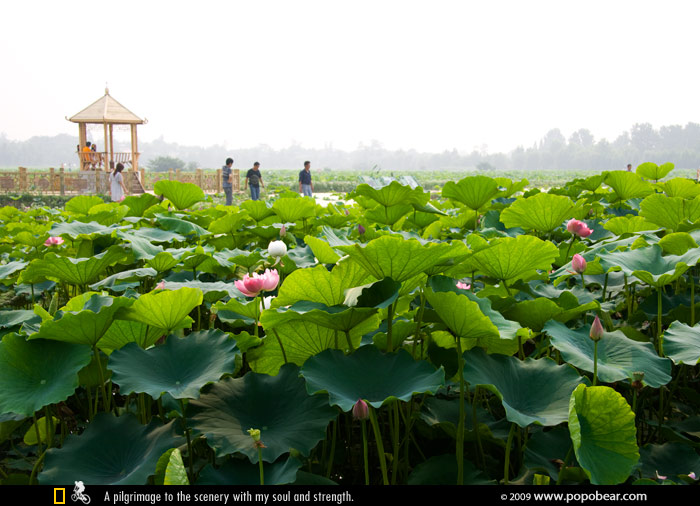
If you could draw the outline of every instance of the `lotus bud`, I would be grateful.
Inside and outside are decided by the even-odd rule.
[[[688,477],[694,480],[696,480],[696,475],[695,473],[691,471],[692,472],[688,473]]]
[[[457,282],[457,285],[456,283],[457,288],[464,290],[469,290],[470,288],[470,284],[467,284],[463,282]]]
[[[631,384],[631,386],[639,392],[643,387],[643,383],[642,382],[644,378],[645,374],[644,372],[636,371],[633,374],[633,380]]]
[[[665,476],[659,475],[658,470],[656,470],[656,478],[660,480],[666,480],[667,478],[667,476]]]
[[[156,285],[156,289],[160,290],[164,290],[165,288],[165,282],[166,281],[162,280]]]
[[[364,226],[360,224],[358,226],[358,232],[360,236],[364,235],[366,231]]]
[[[586,269],[587,264],[585,259],[579,254],[574,254],[572,261],[572,267],[575,273],[579,274],[583,274]]]
[[[567,224],[567,229],[569,232],[582,238],[588,237],[593,233],[593,229],[588,228],[586,224],[580,220],[572,219]]]
[[[247,430],[247,431],[253,440],[253,446],[258,449],[261,448],[266,448],[266,447],[260,439],[261,433],[259,429],[252,429],[252,428]]]
[[[355,420],[365,420],[369,418],[369,409],[367,403],[360,398],[355,404],[352,409],[352,415]]]
[[[280,237],[285,237],[287,232],[286,229],[285,225],[284,224],[280,230]]]
[[[48,311],[51,316],[53,316],[56,314],[58,307],[58,291],[54,292],[54,293],[50,302]]]
[[[596,315],[589,334],[591,339],[596,342],[600,340],[603,336],[605,331],[598,316]]]
[[[287,254],[287,249],[286,244],[282,241],[273,241],[269,243],[268,250],[268,255],[275,258],[280,258]]]

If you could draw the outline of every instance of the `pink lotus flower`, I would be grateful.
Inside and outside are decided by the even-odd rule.
[[[162,280],[156,285],[156,289],[160,290],[164,290],[165,288],[165,282],[166,281]]]
[[[47,239],[44,244],[47,247],[60,245],[64,243],[64,239],[60,237],[54,237],[52,236]]]
[[[369,418],[369,409],[367,403],[360,398],[353,407],[352,412],[353,418],[356,420],[365,420]]]
[[[658,470],[656,470],[656,475],[657,479],[664,480],[668,479],[667,478],[667,476],[665,476],[659,475]]]
[[[574,219],[567,221],[567,229],[569,232],[582,238],[588,237],[593,233],[593,229],[591,229],[583,222],[579,220]]]
[[[572,267],[575,273],[579,274],[583,274],[586,269],[587,264],[585,259],[579,254],[574,254],[572,261]]]
[[[603,336],[605,331],[598,316],[596,315],[589,334],[590,338],[594,341],[599,341]]]
[[[470,284],[468,284],[461,282],[457,282],[456,284],[457,288],[464,290],[469,290],[470,288]]]
[[[247,297],[255,297],[262,291],[271,291],[275,289],[279,282],[279,275],[277,270],[266,269],[263,274],[254,273],[253,276],[246,274],[242,280],[236,280],[235,283],[236,288]]]
[[[691,479],[696,480],[696,475],[695,473],[691,471],[688,475]]]

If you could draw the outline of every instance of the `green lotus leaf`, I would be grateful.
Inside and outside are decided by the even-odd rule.
[[[652,179],[657,181],[667,176],[674,168],[674,164],[670,163],[666,163],[660,166],[651,162],[647,162],[639,165],[636,170],[636,174],[646,179]]]
[[[137,281],[143,278],[153,278],[157,275],[157,271],[152,268],[139,268],[131,270],[123,271],[107,277],[96,283],[90,285],[90,288],[94,290],[99,290],[105,287],[109,288],[113,288],[121,282]]]
[[[26,282],[30,279],[36,279],[42,277],[51,278],[71,284],[80,286],[94,283],[101,274],[110,266],[126,258],[127,254],[121,247],[115,245],[103,252],[90,258],[75,259],[66,257],[60,257],[53,253],[47,253],[43,259],[33,260],[20,276],[19,282]]]
[[[499,195],[503,197],[508,198],[515,194],[524,190],[529,183],[527,179],[523,179],[518,181],[514,181],[509,178],[500,177],[493,178],[501,189],[500,193]]]
[[[237,213],[230,213],[212,222],[208,227],[209,231],[215,234],[233,234],[237,231],[248,221],[252,221],[247,212],[239,212]]]
[[[348,331],[376,315],[376,326],[379,327],[378,309],[369,307],[349,307],[341,305],[330,306],[320,303],[305,301],[299,301],[287,309],[283,308],[270,309],[263,311],[260,321],[266,332],[283,324],[295,321],[307,321],[328,328],[343,332]]]
[[[343,332],[324,327],[312,322],[298,320],[276,327],[266,336],[261,346],[251,350],[247,354],[247,358],[253,371],[272,375],[276,375],[280,367],[286,363],[292,363],[300,366],[304,364],[307,359],[327,349],[348,349],[347,338]],[[349,331],[351,341],[353,348],[357,348],[360,344],[363,335],[376,330],[380,319],[376,316],[363,321]]]
[[[203,298],[202,291],[196,288],[184,287],[174,291],[167,290],[151,292],[140,296],[131,307],[123,312],[123,319],[140,322],[155,327],[166,329],[168,333],[177,327],[178,323],[182,321],[193,309],[202,304]]]
[[[244,319],[247,324],[252,324],[259,315],[260,310],[255,308],[260,306],[260,301],[257,299],[247,302],[243,302],[232,297],[227,303],[217,302],[212,309],[217,312],[222,321],[227,321],[233,319]]]
[[[161,180],[154,185],[154,193],[157,195],[162,195],[166,198],[179,210],[183,210],[191,207],[195,204],[204,200],[205,196],[203,190],[195,184],[191,183],[185,183],[177,181]]]
[[[15,272],[20,271],[25,268],[28,264],[27,262],[17,261],[13,261],[0,266],[0,279],[4,280],[12,276]]]
[[[304,237],[304,242],[311,247],[313,253],[320,263],[325,264],[335,264],[341,258],[339,254],[337,254],[327,242],[320,238],[316,238],[308,235]]]
[[[688,221],[692,223],[700,220],[700,195],[690,200],[678,197],[670,197],[660,194],[655,194],[647,197],[641,202],[639,214],[651,222],[673,231],[677,231],[681,225]]]
[[[576,457],[578,461],[594,485],[610,485],[624,482],[636,466],[640,458],[636,440],[635,416],[630,407],[622,396],[610,387],[602,386],[588,387],[580,384],[571,395],[569,411],[569,429]]]
[[[571,440],[568,429],[564,427],[558,427],[546,432],[542,431],[536,432],[528,439],[523,458],[524,458],[523,465],[532,470],[547,473],[553,480],[557,480],[559,477],[560,468],[557,464],[558,461],[564,462],[572,446]],[[573,457],[574,462],[569,464],[569,466],[577,466],[578,464]]]
[[[644,446],[640,450],[642,476],[657,479],[657,475],[666,476],[671,479],[675,479],[682,475],[688,475],[691,471],[697,474],[700,469],[700,457],[695,449],[686,444],[677,442],[670,442],[663,444],[653,444]]]
[[[47,417],[42,417],[37,420],[37,422],[32,424],[23,437],[23,442],[27,445],[37,445],[37,427],[39,432],[39,438],[43,444],[47,441]],[[57,418],[52,416],[51,418],[54,429],[61,421]]]
[[[349,289],[345,291],[345,297],[344,304],[351,307],[372,308],[385,308],[389,306],[397,300],[399,296],[401,285],[390,278],[384,278],[384,279],[362,286]]]
[[[145,239],[152,243],[162,243],[183,242],[187,240],[184,236],[174,232],[157,228],[144,227],[136,229],[129,230],[129,234]]]
[[[247,486],[260,484],[260,470],[258,464],[251,464],[248,460],[232,458],[216,470],[209,465],[205,466],[200,473],[197,485],[217,485],[224,486],[238,485]],[[272,463],[263,462],[264,485],[280,485],[292,483],[296,480],[298,470],[302,465],[302,461],[293,457],[283,457]],[[237,499],[234,492],[231,496],[232,500]]]
[[[693,237],[689,234],[685,232],[677,232],[668,234],[661,238],[658,244],[662,249],[664,254],[682,255],[692,248],[698,248],[698,245]]]
[[[520,227],[526,230],[535,230],[539,232],[549,233],[562,226],[568,218],[571,218],[574,204],[568,197],[544,193],[540,193],[531,197],[517,200],[501,212],[500,221],[508,228]]]
[[[535,298],[537,299],[523,301],[516,304],[504,312],[504,316],[517,321],[523,326],[539,333],[545,324],[552,319],[561,322],[567,322],[589,311],[599,309],[601,305],[596,301],[592,301],[583,305],[579,305],[569,308],[562,307],[557,303],[547,298]]]
[[[100,236],[110,235],[115,231],[120,229],[120,227],[106,226],[93,222],[86,223],[76,221],[72,222],[62,222],[54,223],[49,233],[52,236],[66,236],[74,240],[92,240]]]
[[[119,231],[116,235],[122,240],[131,244],[132,251],[136,260],[150,260],[164,251],[163,247],[152,243],[149,239],[148,239],[134,235],[136,234]]]
[[[98,205],[104,204],[104,200],[98,196],[92,195],[81,195],[71,198],[65,205],[65,210],[68,212],[87,215],[92,208]]]
[[[649,230],[654,230],[658,228],[658,226],[648,221],[643,217],[639,216],[633,216],[630,215],[622,217],[614,217],[604,224],[604,228],[609,231],[618,236],[629,233],[634,233]]]
[[[30,416],[45,406],[63,401],[73,394],[78,385],[78,372],[91,361],[91,353],[89,348],[82,346],[60,342],[45,340],[26,341],[24,337],[14,334],[6,334],[0,344],[0,413],[12,412],[23,415]]]
[[[434,456],[416,466],[408,477],[407,482],[408,485],[454,485],[457,481],[458,469],[457,462],[453,454]],[[462,471],[464,485],[495,485],[496,482],[487,478],[471,461],[464,460]]]
[[[661,287],[676,280],[700,259],[700,249],[694,249],[681,256],[672,255],[662,256],[662,248],[655,244],[650,246],[626,251],[618,251],[612,252],[602,251],[598,253],[600,263],[606,271],[613,270],[620,270],[628,275],[634,276],[644,283],[654,287]]]
[[[38,477],[39,483],[44,485],[73,483],[76,476],[80,476],[85,483],[97,485],[145,485],[149,476],[153,474],[158,460],[165,450],[184,444],[183,438],[175,433],[175,421],[163,426],[155,417],[146,427],[140,424],[134,415],[128,414],[117,417],[100,412],[81,435],[68,435],[62,448],[52,448],[47,451],[43,470]]]
[[[43,245],[49,236],[48,232],[39,235],[35,235],[30,232],[26,231],[22,231],[15,235],[14,240],[16,244],[21,244],[37,248]]]
[[[86,217],[78,217],[77,220],[96,222],[108,226],[120,223],[129,212],[129,208],[114,202],[110,203],[102,203],[92,207]]]
[[[262,461],[274,462],[278,457],[294,448],[306,456],[326,434],[326,427],[337,415],[337,411],[329,406],[327,395],[309,396],[306,392],[305,381],[299,377],[299,369],[291,364],[281,368],[277,376],[249,373],[238,379],[227,378],[213,385],[208,393],[189,403],[192,411],[190,422],[197,432],[204,434],[218,456],[239,452],[247,456],[253,464],[258,462],[258,453],[247,430],[253,428],[261,430],[261,441],[267,446],[262,449]]]
[[[161,328],[150,326],[144,323],[134,321],[120,320],[114,320],[112,324],[99,342],[99,348],[107,355],[129,343],[134,342],[144,349],[148,348],[166,334],[166,330]]]
[[[60,317],[53,320],[43,321],[38,333],[32,334],[28,339],[47,339],[91,346],[95,346],[108,330],[119,310],[130,306],[134,303],[133,299],[122,297],[115,298],[110,296],[95,294],[85,304],[84,309],[77,312],[64,312]]]
[[[235,372],[235,359],[241,355],[234,341],[229,339],[227,334],[221,331],[215,331],[193,333],[181,339],[171,335],[164,344],[144,350],[135,343],[130,343],[112,353],[109,360],[109,367],[113,372],[113,382],[120,386],[120,391],[126,394],[133,392],[146,393],[156,400],[165,392],[177,399],[198,398],[200,389],[207,383],[218,381],[223,374]]]
[[[157,214],[156,219],[159,225],[164,229],[184,236],[193,235],[197,237],[201,237],[211,235],[211,233],[204,228],[192,222],[177,218],[172,217],[162,214]]]
[[[273,203],[272,209],[283,222],[294,222],[315,217],[315,200],[308,198],[293,199],[287,198],[280,198]]]
[[[513,238],[508,237],[494,240],[490,246],[475,253],[469,260],[479,271],[507,283],[526,278],[535,274],[537,270],[550,271],[553,261],[559,256],[559,250],[553,243],[543,241],[533,236],[523,235]]]
[[[386,207],[379,205],[374,208],[367,210],[364,215],[369,221],[381,224],[392,226],[398,222],[402,218],[412,211],[412,206],[408,205],[398,205],[390,207]]]
[[[498,184],[494,179],[484,176],[478,175],[476,176],[466,177],[457,182],[449,181],[444,185],[442,192],[442,196],[460,202],[475,212],[480,209],[490,202],[499,192]]]
[[[104,384],[105,381],[111,379],[112,371],[107,369],[108,358],[104,355],[98,353],[99,363],[96,359],[94,353],[91,362],[78,373],[79,382],[81,386],[90,388],[99,387]]]
[[[291,305],[302,300],[321,303],[331,306],[344,303],[346,297],[345,293],[347,289],[361,285],[368,281],[369,276],[359,264],[351,261],[342,261],[329,272],[324,266],[296,270],[284,280],[279,289],[278,295],[272,302],[273,308]]]
[[[340,246],[337,248],[348,254],[352,260],[361,265],[366,271],[377,279],[389,277],[397,282],[401,283],[424,272],[432,267],[443,263],[453,255],[453,249],[451,245],[444,243],[429,243],[424,245],[416,240],[408,240],[395,236],[384,236],[373,240],[365,245]]]
[[[149,193],[144,193],[138,196],[134,195],[125,197],[121,204],[125,206],[129,209],[127,216],[142,217],[146,211],[149,208],[160,203],[160,199]]]
[[[147,262],[146,261],[146,266],[150,267],[154,269],[160,273],[165,272],[171,269],[179,263],[179,257],[175,257],[169,252],[163,252],[157,254]]]
[[[611,171],[606,174],[605,183],[612,188],[617,198],[616,200],[625,201],[635,198],[642,198],[653,193],[654,190],[651,184],[643,180],[635,173],[623,171]]]
[[[427,193],[420,187],[412,188],[409,186],[403,185],[396,181],[392,181],[389,185],[376,189],[367,184],[361,184],[356,187],[355,191],[349,194],[347,198],[353,198],[357,195],[361,195],[369,198],[385,207],[391,207],[406,204],[412,204],[425,205],[429,200],[429,193]]]
[[[163,484],[166,485],[189,485],[189,481],[184,463],[179,449],[175,448],[170,454],[164,477]]]
[[[41,318],[35,315],[34,311],[28,310],[10,310],[6,311],[0,311],[0,328],[9,328],[21,325],[25,323],[35,324],[41,322]]]
[[[465,295],[459,295],[453,292],[434,292],[428,287],[425,292],[428,301],[448,328],[457,336],[463,338],[499,338],[498,328],[482,313],[478,304],[470,299]]]
[[[663,344],[664,354],[673,360],[677,364],[683,363],[692,366],[696,365],[700,359],[700,340],[697,338],[700,334],[700,323],[692,327],[677,321],[674,321],[663,334]]]
[[[427,397],[424,402],[420,414],[420,419],[430,426],[438,426],[451,437],[456,437],[456,429],[459,424],[460,409],[458,396],[450,399],[438,397]],[[505,418],[497,420],[485,409],[478,404],[476,408],[477,416],[477,425],[481,439],[485,438],[496,445],[503,446],[509,434],[510,424]],[[465,408],[466,416],[464,422],[465,441],[475,441],[476,434],[474,430],[472,412],[473,406],[465,399]]]
[[[464,377],[472,387],[479,385],[492,392],[501,399],[506,412],[506,418],[522,427],[535,423],[541,425],[552,426],[568,420],[570,394],[583,380],[573,368],[567,365],[558,365],[552,360],[545,358],[537,360],[529,359],[522,361],[516,358],[499,355],[488,355],[481,349],[475,348],[465,353]]]
[[[675,178],[666,182],[661,185],[664,190],[664,193],[669,197],[678,197],[686,199],[692,199],[700,195],[700,185],[692,180],[684,178]]]
[[[222,281],[216,282],[188,281],[180,282],[165,281],[165,289],[170,290],[177,290],[184,287],[187,287],[199,289],[203,294],[203,300],[209,303],[213,303],[225,297],[237,297],[241,295],[240,293],[233,283],[226,283]]]
[[[266,202],[260,200],[256,201],[251,200],[247,200],[240,205],[241,209],[247,211],[250,216],[257,222],[259,222],[270,216],[275,215],[275,211],[268,206]]]
[[[369,345],[361,347],[350,355],[345,355],[342,351],[329,349],[307,360],[301,370],[301,374],[306,380],[307,392],[312,395],[322,392],[329,393],[329,404],[340,407],[342,411],[349,412],[360,398],[377,408],[396,399],[407,402],[416,394],[429,392],[433,394],[445,383],[444,369],[437,369],[426,361],[415,361],[407,351],[399,349],[397,353],[383,354],[376,346]]]
[[[644,371],[644,383],[654,388],[667,384],[671,379],[671,361],[658,356],[652,344],[639,342],[629,339],[620,331],[605,333],[603,338],[598,342],[597,357],[597,374],[600,381],[610,383],[631,379],[636,371]],[[573,331],[559,322],[549,322],[543,329],[550,336],[552,345],[559,351],[566,362],[578,368],[588,372],[593,372],[594,342],[589,338],[590,330],[590,324]]]

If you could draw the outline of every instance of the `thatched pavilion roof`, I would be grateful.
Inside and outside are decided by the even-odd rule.
[[[109,95],[109,90],[105,88],[105,95],[69,119],[69,121],[76,123],[100,123],[123,124],[143,124],[144,120],[140,118],[126,108]]]

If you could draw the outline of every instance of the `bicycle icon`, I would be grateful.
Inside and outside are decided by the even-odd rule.
[[[71,501],[76,502],[80,501],[87,506],[91,500],[89,496],[84,493],[85,487],[82,481],[74,481],[75,485],[73,493],[71,496]]]

